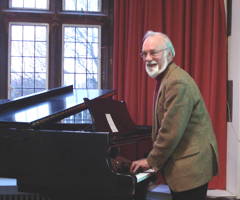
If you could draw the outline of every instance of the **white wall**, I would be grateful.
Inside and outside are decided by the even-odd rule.
[[[233,81],[233,119],[231,123],[228,123],[227,140],[227,183],[226,190],[231,193],[240,198],[240,132],[239,128],[240,121],[239,123],[240,118],[239,114],[240,100],[240,19],[240,0],[232,0],[232,28],[231,35],[228,40],[229,49],[228,52],[229,53],[228,60],[228,79]]]

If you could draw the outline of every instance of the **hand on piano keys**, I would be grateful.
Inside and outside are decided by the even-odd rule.
[[[147,161],[148,160],[144,158],[144,159],[137,160],[132,162],[131,166],[130,167],[130,172],[134,174],[140,172],[144,171],[148,169],[150,169],[150,167]]]
[[[155,170],[151,168],[150,167],[147,161],[147,159],[139,159],[141,160],[133,161],[130,167],[130,172],[135,174],[135,175],[137,179],[137,183],[141,182],[142,181],[143,181],[148,178],[154,174],[155,174]]]
[[[111,159],[112,168],[115,172],[120,173],[131,174],[135,176],[137,180],[137,183],[141,182],[145,180],[154,174],[155,172],[154,170],[150,168],[145,170],[141,167],[139,167],[133,174],[130,170],[130,167],[133,162],[121,156],[118,156],[113,159]],[[136,162],[135,160],[134,162]]]

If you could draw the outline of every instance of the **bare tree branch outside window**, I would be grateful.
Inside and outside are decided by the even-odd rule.
[[[91,26],[83,25],[85,26],[69,25],[64,25],[64,43],[63,47],[64,51],[64,84],[66,85],[73,84],[75,88],[87,88],[96,89],[100,87],[99,75],[100,67],[100,26]]]

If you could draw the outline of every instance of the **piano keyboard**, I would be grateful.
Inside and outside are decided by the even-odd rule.
[[[152,173],[156,172],[152,169],[149,169],[145,171],[140,173],[136,174],[137,182],[138,183],[146,179],[152,175]]]

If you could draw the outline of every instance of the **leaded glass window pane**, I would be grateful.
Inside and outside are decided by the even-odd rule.
[[[10,98],[14,98],[28,94],[29,94],[47,89],[47,82],[48,50],[48,24],[33,24],[15,23],[11,23],[9,29],[10,27],[10,37],[9,41],[10,51],[10,71],[9,69]]]
[[[25,9],[43,9],[45,10],[49,9],[49,0],[10,0],[10,8]]]
[[[100,26],[80,25],[64,25],[63,28],[64,40],[63,49],[64,53],[63,62],[63,73],[64,85],[73,84],[75,88],[90,88],[95,89],[100,88],[100,78],[99,80],[100,74],[100,40]]]
[[[101,10],[101,0],[63,0],[63,10],[70,11],[81,11],[96,12],[100,12]]]

